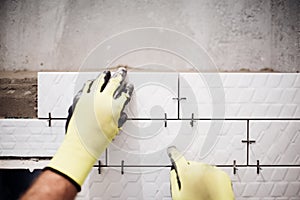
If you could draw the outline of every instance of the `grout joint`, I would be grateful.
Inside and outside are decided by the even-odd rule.
[[[164,113],[164,127],[167,127],[167,113]]]
[[[192,128],[193,127],[195,122],[196,122],[194,119],[194,113],[192,113],[190,124]]]
[[[236,160],[233,160],[233,174],[236,175],[237,169],[238,171],[236,164]]]
[[[121,163],[121,173],[123,176],[124,172],[124,160],[122,160]]]
[[[98,174],[101,174],[101,160],[98,160]]]
[[[261,169],[259,160],[257,160],[257,167],[256,165],[257,169],[257,174],[260,174],[260,171]]]
[[[51,127],[51,122],[52,118],[51,113],[50,111],[48,114],[49,119],[48,120],[48,126]]]

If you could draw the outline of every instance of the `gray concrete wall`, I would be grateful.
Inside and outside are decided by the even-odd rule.
[[[97,44],[112,35],[128,29],[150,26],[155,26],[173,29],[183,33],[191,37],[201,44],[211,56],[221,71],[228,71],[244,69],[254,71],[268,68],[278,71],[286,71],[291,72],[300,71],[300,0],[200,0],[186,1],[182,0],[156,1],[138,1],[78,0],[23,0],[17,1],[1,0],[0,7],[0,70],[30,70],[34,71],[47,70],[57,70],[76,71],[87,55]],[[134,63],[122,63],[124,64],[135,65]]]

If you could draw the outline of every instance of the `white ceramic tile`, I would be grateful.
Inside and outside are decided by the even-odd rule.
[[[246,156],[246,145],[240,142],[246,138],[246,122],[232,121],[199,121],[195,122],[192,128],[189,120],[171,120],[167,122],[167,127],[164,127],[164,121],[139,121],[133,120],[127,122],[120,133],[115,139],[108,149],[108,164],[120,165],[122,160],[129,165],[136,165],[140,164],[147,165],[164,165],[171,164],[166,152],[167,147],[174,145],[182,152],[186,155],[187,159],[196,160],[213,164],[232,164],[234,159],[239,164],[245,164]]]
[[[204,118],[220,117],[235,118],[296,118],[300,117],[300,74],[270,73],[205,73],[201,74],[191,73],[180,73],[180,96],[188,98],[181,101],[181,117],[191,117],[191,113],[195,113],[195,117]]]
[[[170,189],[169,174],[170,168],[154,168],[150,171],[145,171],[144,168],[136,168],[134,173],[125,170],[123,175],[117,170],[110,168],[102,168],[102,173],[98,175],[98,171],[95,167],[91,172],[87,180],[83,186],[83,194],[79,194],[78,199],[171,199]],[[248,199],[269,199],[273,200],[282,199],[300,199],[300,168],[262,168],[259,175],[256,172],[256,167],[250,167],[246,168],[244,167],[238,168],[236,175],[232,174],[232,167],[220,168],[225,171],[230,177],[232,181],[234,193],[237,200]]]
[[[236,176],[232,174],[232,169],[228,168],[224,169],[230,176],[233,184],[233,188],[235,195],[236,199],[268,199],[272,200],[283,199],[300,199],[300,168],[263,168],[260,170],[260,174],[256,174],[256,167],[250,167],[248,168],[238,168]]]
[[[181,127],[181,122],[176,123],[172,123],[168,121],[168,126],[164,128],[164,121],[158,120],[159,121],[141,120],[128,120],[125,124],[121,131],[114,140],[112,144],[108,148],[108,164],[116,164],[120,165],[122,160],[124,160],[125,164],[137,165],[138,164],[143,164],[162,165],[170,163],[166,150],[167,147],[172,145],[173,140],[176,138]]]
[[[257,141],[250,145],[250,161],[252,164],[256,164],[256,160],[260,160],[260,164],[271,165],[300,165],[300,120],[296,120],[292,121],[250,121],[250,139]]]
[[[163,118],[165,113],[167,113],[168,118],[177,117],[177,101],[172,99],[173,97],[177,97],[177,88],[178,74],[174,73],[148,73],[128,72],[128,81],[132,83],[135,87],[133,96],[128,108],[126,108],[129,118]],[[52,117],[66,117],[69,106],[72,104],[72,100],[75,95],[81,88],[86,81],[97,77],[98,73],[93,72],[93,73],[82,72],[78,73],[74,72],[40,72],[38,75],[38,117],[48,117],[48,113],[51,112]]]
[[[214,165],[222,165],[226,164],[228,165],[233,164],[234,159],[237,164],[246,164],[246,145],[241,142],[246,136],[246,123],[242,121],[197,121],[197,128],[195,131],[196,137],[191,146],[187,148],[185,155],[187,159],[194,160]]]
[[[53,156],[57,149],[61,143],[64,137],[65,129],[63,121],[53,121],[51,127],[48,127],[48,123],[46,120],[28,119],[0,119],[0,155],[3,156]]]
[[[0,156],[16,156],[20,157],[41,156],[53,156],[61,144],[65,136],[65,120],[52,120],[51,127],[47,126],[49,125],[47,120],[29,119],[0,119]],[[98,158],[105,164],[105,152]],[[24,163],[20,163],[20,167],[24,166]]]
[[[85,199],[104,199],[102,200],[111,199],[137,199],[135,200],[145,199],[149,200],[153,199],[171,199],[170,191],[169,190],[170,186],[169,179],[169,168],[165,168],[157,170],[150,172],[137,172],[142,169],[136,168],[136,173],[125,172],[123,175],[118,171],[110,168],[103,168],[101,174],[98,174],[97,169],[93,169],[90,174],[88,179],[83,186],[83,190],[89,190],[88,195],[85,194]]]
[[[38,118],[48,117],[48,113],[51,112],[52,117],[68,117],[68,107],[72,104],[73,98],[76,94],[82,87],[84,83],[88,80],[94,79],[97,75],[97,73],[93,73],[83,72],[80,73],[76,72],[38,72]]]
[[[177,118],[177,101],[172,98],[178,97],[178,74],[176,73],[136,73],[132,73],[128,72],[128,81],[132,83],[135,87],[132,99],[125,111],[130,118],[164,118],[164,113],[167,113],[167,118]]]

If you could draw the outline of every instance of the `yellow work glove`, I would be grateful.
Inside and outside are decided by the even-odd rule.
[[[221,170],[216,167],[210,165],[192,161],[188,161],[179,153],[175,146],[168,148],[168,154],[171,159],[172,164],[172,168],[170,174],[171,189],[172,199],[175,200],[234,200],[234,194],[232,189],[232,185],[231,181],[229,177],[225,172]]]
[[[73,101],[73,105],[69,110],[70,120],[67,124],[66,136],[62,144],[46,169],[49,169],[66,177],[80,190],[80,188],[95,162],[114,138],[119,131],[119,129],[127,119],[127,115],[123,111],[124,107],[130,99],[133,90],[133,86],[124,82],[127,72],[125,68],[121,68],[111,77],[109,70],[102,73],[93,81],[88,81],[80,92],[76,96]]]

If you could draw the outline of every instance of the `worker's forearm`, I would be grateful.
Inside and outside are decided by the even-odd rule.
[[[39,199],[48,200],[52,199],[59,200],[65,200],[74,199],[77,193],[77,190],[75,186],[68,180],[64,177],[49,170],[45,170],[37,179],[29,189],[21,198],[21,200],[35,200]]]

